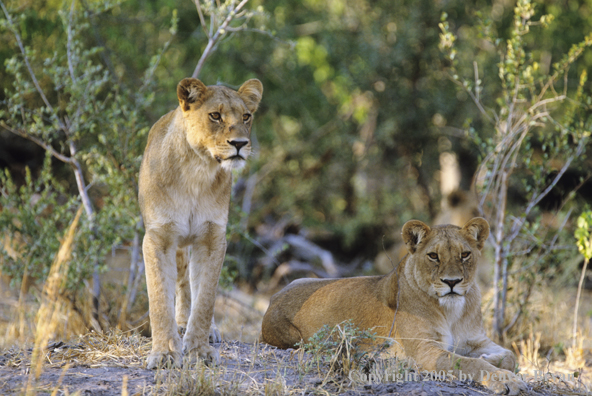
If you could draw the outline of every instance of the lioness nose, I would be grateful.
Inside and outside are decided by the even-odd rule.
[[[450,286],[451,289],[453,289],[455,285],[456,285],[461,282],[462,282],[462,278],[460,279],[441,279],[442,282]]]
[[[229,144],[235,147],[236,147],[237,151],[241,150],[240,149],[248,144],[248,141],[244,140],[230,140],[232,141],[227,141]]]

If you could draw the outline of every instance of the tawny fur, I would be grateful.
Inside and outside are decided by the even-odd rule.
[[[480,307],[481,295],[475,280],[476,265],[483,245],[489,234],[489,225],[484,219],[474,218],[462,227],[447,225],[430,227],[419,221],[409,221],[403,227],[402,236],[409,253],[397,269],[387,275],[338,279],[298,279],[273,296],[262,323],[262,341],[281,348],[293,347],[302,340],[307,340],[324,325],[333,326],[349,319],[360,329],[372,329],[378,335],[377,342],[383,342],[385,337],[393,338],[395,342],[390,352],[403,354],[414,359],[424,369],[469,374],[478,382],[487,372],[502,380],[484,380],[484,384],[495,391],[516,394],[526,386],[513,372],[516,362],[514,354],[491,341],[487,336],[483,327]],[[396,311],[396,322],[391,332]]]
[[[143,245],[152,334],[152,350],[147,359],[147,368],[155,368],[171,360],[178,366],[184,353],[216,362],[220,359],[215,349],[209,345],[208,336],[214,341],[220,341],[220,335],[213,320],[214,305],[218,281],[226,249],[225,236],[231,190],[231,170],[242,167],[251,150],[250,134],[253,114],[257,108],[264,88],[258,80],[248,80],[237,91],[221,86],[205,86],[200,80],[187,78],[181,81],[177,88],[179,107],[162,117],[150,130],[139,176],[139,202],[146,230]],[[177,327],[187,328],[182,342]]]

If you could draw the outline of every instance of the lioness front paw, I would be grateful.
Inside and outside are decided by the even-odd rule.
[[[497,394],[512,395],[518,395],[522,391],[526,391],[527,387],[526,383],[510,372],[504,370],[485,374],[483,380],[481,381],[484,385]]]
[[[146,369],[156,369],[160,367],[164,367],[177,368],[181,366],[181,354],[177,352],[152,352],[147,356]]]
[[[513,372],[516,367],[516,360],[514,355],[508,351],[499,353],[483,354],[479,357],[496,367]]]
[[[223,340],[222,339],[221,335],[217,327],[214,323],[212,323],[210,328],[209,337],[209,342],[212,343],[219,343]]]
[[[220,361],[220,357],[218,351],[213,347],[209,345],[202,345],[197,347],[190,350],[185,350],[185,355],[189,360],[189,364],[194,364],[198,358],[203,359],[207,365],[213,364],[214,365],[218,365]]]

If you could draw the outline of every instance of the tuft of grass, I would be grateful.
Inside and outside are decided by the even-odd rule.
[[[566,358],[565,361],[566,365],[575,369],[582,369],[586,366],[585,351],[583,344],[584,344],[584,338],[579,337],[576,345],[573,345],[569,347],[564,349]]]
[[[286,381],[282,376],[277,376],[275,379],[266,381],[264,388],[264,396],[282,396],[288,394],[288,390],[286,386]]]
[[[356,327],[351,320],[347,320],[332,327],[326,325],[317,331],[308,341],[299,343],[300,349],[311,354],[311,358],[308,362],[316,365],[318,373],[321,374],[324,363],[328,363],[328,370],[326,373],[324,381],[332,374],[348,376],[351,371],[360,369],[368,371],[379,351],[375,345],[376,335],[369,330],[361,330]],[[305,362],[304,370],[305,374],[310,368]]]
[[[51,344],[47,363],[48,367],[60,367],[65,362],[70,362],[77,365],[84,365],[91,368],[104,367],[138,368],[143,367],[145,359],[151,348],[150,340],[134,332],[124,332],[115,328],[103,333],[97,333],[93,331],[78,337],[67,343],[60,342]]]
[[[184,364],[182,369],[174,370],[165,370],[159,369],[156,375],[156,385],[153,390],[153,394],[188,396],[207,396],[216,394],[216,387],[212,373],[211,373],[200,359],[195,366],[188,364]]]
[[[515,353],[519,360],[519,367],[533,367],[538,370],[542,368],[542,363],[539,356],[541,333],[539,332],[533,335],[531,332],[528,338],[519,341],[518,343],[514,342],[512,344]]]

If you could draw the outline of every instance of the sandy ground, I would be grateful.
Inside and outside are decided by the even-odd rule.
[[[325,375],[330,370],[327,365],[321,365],[320,370],[311,361],[309,355],[293,351],[280,350],[264,344],[231,341],[216,345],[221,355],[221,365],[214,367],[207,367],[201,363],[189,369],[147,370],[143,368],[143,358],[138,355],[139,351],[145,352],[147,348],[137,349],[131,355],[117,359],[86,359],[82,355],[89,346],[84,343],[58,343],[52,354],[48,352],[48,363],[34,386],[37,395],[70,394],[111,396],[120,395],[201,394],[254,394],[268,395],[297,394],[389,395],[463,395],[472,396],[493,394],[475,382],[463,382],[455,380],[433,381],[428,378],[404,382],[383,381],[375,383],[364,383],[352,382],[350,378],[335,374]],[[5,395],[22,393],[31,377],[27,356],[30,352],[13,350],[4,351],[0,357],[0,394]],[[585,389],[567,388],[559,383],[530,381],[528,395],[586,395]],[[140,336],[140,341],[149,348],[149,340]]]

